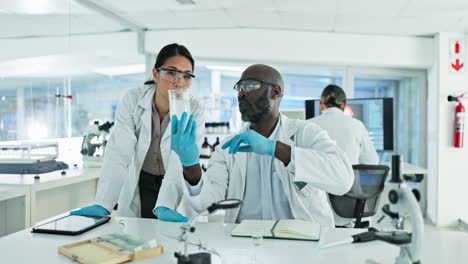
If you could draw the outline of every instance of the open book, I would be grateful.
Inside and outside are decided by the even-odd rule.
[[[261,233],[266,238],[298,239],[299,240],[319,240],[320,234],[320,225],[317,223],[299,220],[244,220],[232,230],[231,235],[236,236],[249,237],[255,234]]]

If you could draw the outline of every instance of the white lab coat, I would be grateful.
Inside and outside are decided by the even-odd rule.
[[[295,219],[315,221],[324,226],[334,226],[332,211],[327,201],[326,192],[341,195],[345,193],[350,189],[353,182],[353,174],[351,165],[345,155],[319,126],[303,120],[291,120],[282,115],[281,125],[279,133],[279,141],[292,146],[296,160],[287,166],[295,166],[295,175],[291,174],[280,160],[274,159],[273,166],[281,181]],[[247,153],[239,152],[235,155],[228,154],[228,150],[217,147],[211,158],[207,171],[202,176],[202,181],[198,184],[202,184],[201,192],[197,195],[191,196],[190,189],[180,173],[178,179],[170,178],[174,181],[178,180],[185,186],[184,191],[194,209],[200,213],[213,203],[225,199],[233,198],[243,200],[245,188],[245,180],[247,172]],[[241,208],[226,210],[225,222],[234,223]],[[158,206],[171,205],[168,199],[158,199]]]
[[[309,120],[326,130],[331,139],[335,140],[337,145],[344,151],[352,164],[379,164],[379,157],[371,141],[368,133],[364,125],[361,121],[346,115],[340,108],[332,107],[327,109],[320,115]]]
[[[152,120],[152,107],[156,85],[146,85],[128,90],[122,98],[117,108],[114,127],[107,145],[98,185],[95,203],[102,206],[111,212],[114,206],[118,202],[117,216],[141,217],[141,208],[138,184],[140,172],[151,142],[152,134],[151,128]],[[177,154],[171,150],[171,121],[161,139],[160,149],[166,174],[172,167],[181,169],[181,164]],[[200,102],[191,96],[190,100],[191,112],[195,117],[197,124],[197,142],[200,147],[204,130],[204,119],[205,111]],[[170,209],[176,209],[183,197],[176,193],[171,197],[174,201],[174,206]],[[160,193],[165,188],[179,188],[179,186],[169,186],[161,186]],[[188,212],[183,212],[189,216]]]

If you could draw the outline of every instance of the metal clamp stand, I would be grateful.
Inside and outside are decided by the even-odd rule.
[[[194,233],[196,229],[193,225],[200,216],[205,216],[210,214],[219,209],[228,209],[235,208],[241,205],[242,201],[237,199],[229,199],[214,203],[208,207],[206,211],[199,215],[195,217],[187,224],[182,225],[181,228],[182,232],[178,238],[179,242],[184,242],[184,253],[176,252],[175,251],[174,255],[177,259],[177,264],[211,264],[211,254],[207,252],[201,252],[193,254],[188,254],[188,242],[187,232]],[[200,243],[198,245],[199,249],[208,249]]]
[[[177,264],[211,264],[211,257],[210,253],[204,252],[197,253],[188,255],[188,241],[187,232],[194,233],[196,229],[193,224],[198,217],[197,215],[194,219],[187,224],[181,226],[182,232],[178,239],[179,241],[184,242],[184,253],[182,254],[179,252],[175,252],[174,255],[177,259]]]
[[[415,195],[408,185],[401,180],[401,160],[399,155],[394,155],[392,158],[392,177],[390,182],[392,190],[389,193],[390,206],[386,209],[397,218],[407,216],[411,218],[412,233],[411,236],[411,243],[400,245],[400,254],[396,259],[396,264],[401,264],[420,263],[423,237],[423,218]]]

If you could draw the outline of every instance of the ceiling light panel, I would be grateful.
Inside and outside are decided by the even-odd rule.
[[[102,3],[108,6],[112,6],[114,8],[123,12],[131,14],[135,12],[150,12],[157,11],[155,12],[165,11],[169,12],[173,11],[184,10],[209,10],[213,9],[222,8],[222,6],[215,0],[193,0],[194,4],[182,4],[175,0],[135,0],[131,1],[125,0],[101,0]],[[180,0],[183,1],[189,1],[187,0]]]
[[[69,12],[75,14],[83,13],[88,14],[94,12],[86,8],[85,8],[73,1],[55,0],[2,0],[0,4],[0,9],[9,11],[9,12],[17,14],[39,15],[50,14],[68,14]]]
[[[176,0],[176,2],[180,3],[178,4],[187,5],[195,5],[195,2],[192,0]]]

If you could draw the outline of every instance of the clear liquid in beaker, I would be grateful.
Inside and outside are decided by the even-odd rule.
[[[188,116],[190,113],[190,104],[189,91],[186,89],[177,89],[173,90],[169,90],[169,95],[170,113],[171,117],[175,114],[180,121],[181,116],[183,112],[187,112]]]

